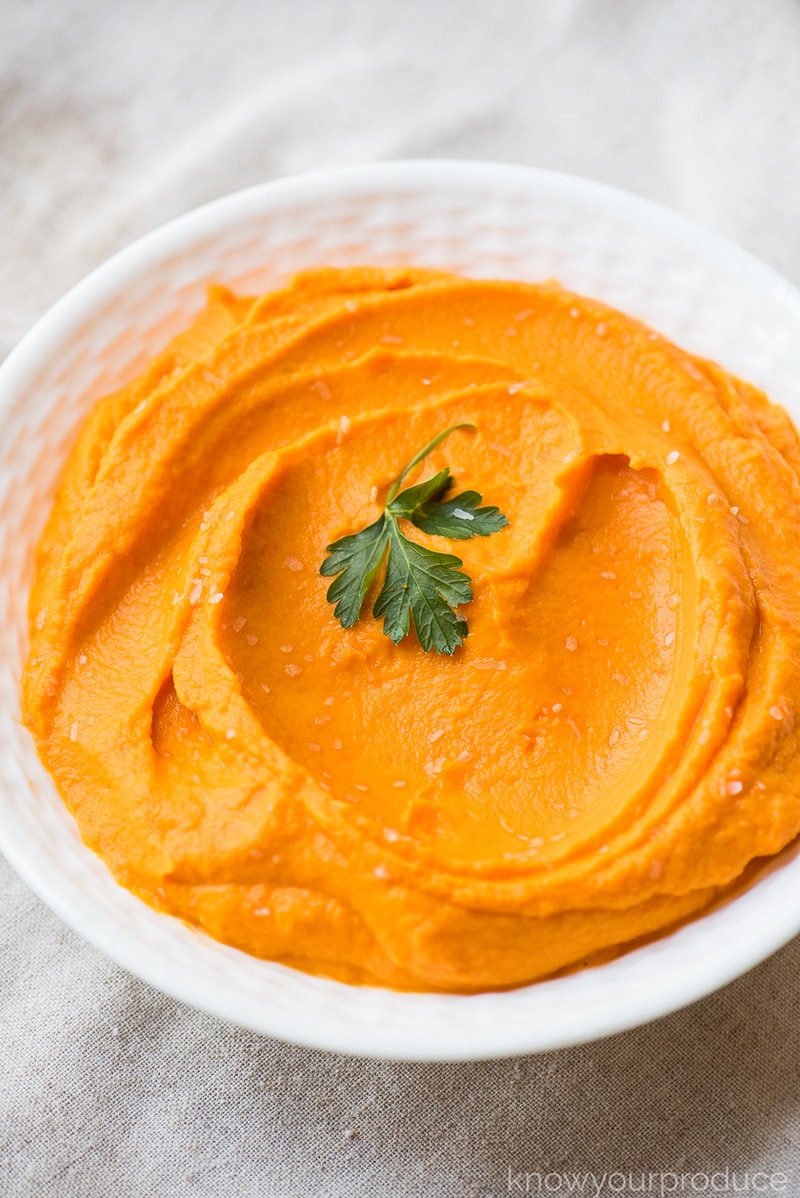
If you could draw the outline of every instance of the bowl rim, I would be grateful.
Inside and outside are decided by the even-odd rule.
[[[418,1061],[472,1060],[544,1051],[587,1042],[646,1023],[706,996],[764,960],[800,931],[800,887],[790,885],[800,868],[800,858],[787,850],[754,886],[732,902],[739,904],[757,895],[771,918],[765,921],[751,920],[754,930],[749,936],[726,936],[726,906],[699,917],[702,922],[718,921],[723,942],[698,970],[658,968],[661,986],[642,984],[614,1005],[568,1010],[559,1024],[543,1027],[513,1020],[521,997],[535,990],[551,1003],[562,998],[565,986],[580,997],[582,977],[601,978],[615,963],[508,991],[476,995],[394,994],[395,1005],[448,1002],[467,1014],[500,1003],[510,1017],[479,1033],[477,1043],[411,1033],[413,1042],[406,1043],[407,1032],[359,1023],[319,1025],[302,1011],[274,1013],[256,996],[238,1004],[218,981],[204,977],[202,967],[190,972],[171,970],[160,947],[126,942],[112,912],[99,911],[71,877],[53,877],[49,864],[28,844],[25,829],[4,797],[5,778],[0,775],[0,849],[20,876],[63,921],[119,965],[182,1002],[227,1021],[306,1046],[383,1059]],[[43,315],[0,365],[0,419],[50,355],[130,280],[153,268],[163,257],[186,249],[229,223],[303,202],[326,202],[366,189],[396,194],[423,186],[547,192],[551,195],[583,193],[596,207],[624,215],[695,246],[708,260],[735,263],[742,273],[800,313],[800,292],[787,280],[750,253],[659,204],[614,187],[577,176],[510,164],[464,160],[403,159],[311,171],[263,183],[222,197],[171,220],[122,249],[80,281]],[[630,953],[681,959],[682,928]],[[303,974],[323,995],[360,989]],[[141,902],[117,884],[121,905]],[[226,955],[247,956],[225,945]],[[270,970],[288,969],[269,961]],[[156,912],[157,919],[178,922]]]

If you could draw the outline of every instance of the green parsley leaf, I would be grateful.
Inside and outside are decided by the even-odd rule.
[[[471,580],[461,569],[463,562],[457,556],[433,551],[406,538],[394,521],[390,526],[390,551],[385,580],[373,609],[375,618],[384,617],[384,633],[396,644],[408,634],[411,615],[420,644],[426,653],[433,647],[438,653],[451,654],[461,643],[467,631],[466,621],[459,618],[453,608],[472,599]]]
[[[377,521],[357,534],[343,538],[328,547],[329,555],[321,565],[320,574],[327,576],[339,575],[327,590],[327,601],[336,604],[334,615],[340,622],[343,628],[348,628],[356,623],[360,615],[364,599],[384,556],[388,539],[386,515],[382,515]]]
[[[399,520],[406,519],[426,533],[456,539],[492,535],[509,523],[497,507],[480,507],[482,496],[474,491],[465,491],[452,500],[443,501],[454,481],[447,467],[426,481],[400,491],[400,486],[411,471],[446,437],[458,429],[475,427],[467,423],[450,427],[436,436],[407,464],[390,487],[384,512],[371,526],[330,544],[319,573],[335,579],[327,590],[327,600],[335,604],[334,615],[346,629],[354,625],[360,617],[365,597],[384,559],[387,563],[384,581],[373,607],[373,615],[384,620],[384,633],[397,645],[410,631],[412,620],[420,645],[426,653],[432,648],[441,653],[451,655],[468,634],[467,621],[454,609],[472,600],[471,578],[462,570],[463,560],[451,554],[434,551],[404,536]]]
[[[429,534],[442,536],[452,539],[469,539],[474,536],[488,537],[508,524],[507,518],[494,506],[481,507],[482,496],[474,491],[465,491],[449,501],[432,505],[428,503],[420,504],[415,512],[409,517],[414,525]],[[403,492],[394,503],[399,502],[403,497]]]
[[[448,467],[425,482],[420,483],[401,492],[386,505],[394,516],[401,518],[413,519],[418,510],[422,509],[425,505],[441,499],[453,485],[453,480]]]

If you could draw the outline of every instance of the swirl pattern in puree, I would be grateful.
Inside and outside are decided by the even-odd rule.
[[[470,280],[426,271],[362,269],[306,272],[282,290],[253,300],[213,288],[205,312],[129,387],[97,404],[71,455],[43,538],[31,601],[31,653],[24,679],[24,718],[81,831],[120,881],[151,903],[250,953],[344,980],[409,989],[463,991],[517,985],[593,959],[698,913],[741,877],[751,861],[782,849],[800,830],[798,695],[800,672],[800,449],[791,421],[761,393],[617,312],[556,286]],[[426,462],[426,474],[449,464],[460,487],[478,490],[510,518],[501,534],[451,545],[474,581],[467,642],[451,657],[423,653],[412,636],[394,647],[370,614],[346,632],[334,621],[319,568],[327,543],[376,519],[389,484],[405,461],[442,428],[464,421],[477,429],[452,435]]]

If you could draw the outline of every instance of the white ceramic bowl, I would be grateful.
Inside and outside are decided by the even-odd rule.
[[[800,421],[800,294],[767,267],[728,243],[641,199],[584,180],[505,165],[429,161],[388,163],[305,175],[253,188],[190,213],[132,245],[89,276],[46,315],[0,368],[0,847],[19,873],[58,915],[111,958],[174,997],[243,1026],[302,1044],[395,1059],[467,1059],[537,1051],[582,1042],[645,1022],[703,996],[765,958],[800,930],[800,860],[793,849],[782,854],[746,893],[676,932],[603,966],[513,991],[472,996],[416,995],[342,985],[250,957],[146,906],[116,884],[100,860],[87,850],[19,720],[18,683],[27,643],[25,608],[34,552],[66,452],[93,400],[130,379],[156,350],[202,306],[207,281],[220,281],[242,290],[271,288],[297,269],[314,265],[414,263],[473,275],[535,280],[551,277],[642,318],[688,349],[713,358],[764,388]]]

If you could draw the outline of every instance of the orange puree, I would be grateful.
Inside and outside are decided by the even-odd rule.
[[[663,929],[703,909],[757,857],[776,853],[800,831],[800,448],[789,418],[756,390],[600,303],[545,285],[476,281],[423,271],[364,269],[308,271],[276,293],[249,300],[212,287],[206,311],[131,386],[97,404],[69,460],[40,550],[31,603],[31,654],[24,680],[24,718],[85,839],[124,885],[157,906],[250,953],[337,978],[405,989],[466,991],[523,984]],[[461,421],[477,426],[442,443],[409,482],[449,465],[459,488],[476,490],[508,516],[509,526],[492,537],[450,543],[409,528],[410,536],[461,557],[473,583],[468,638],[452,657],[423,652],[413,635],[394,647],[369,611],[347,632],[335,621],[319,571],[327,544],[376,520],[397,471],[437,432]]]

